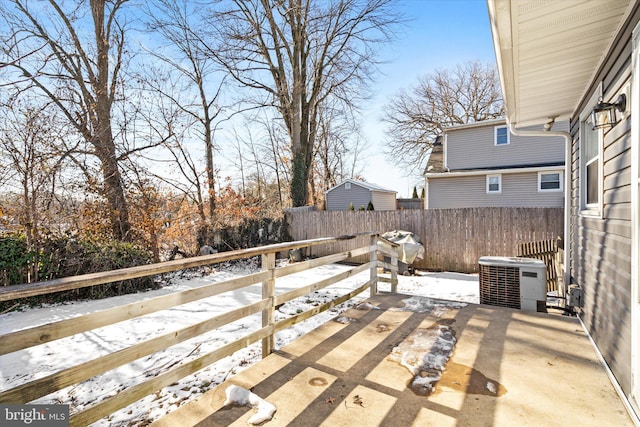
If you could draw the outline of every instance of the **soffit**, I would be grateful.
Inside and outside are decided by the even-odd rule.
[[[594,76],[596,70],[602,61],[630,8],[630,0],[488,0],[489,15],[508,121],[519,126],[544,123],[551,118],[562,120],[569,119]]]

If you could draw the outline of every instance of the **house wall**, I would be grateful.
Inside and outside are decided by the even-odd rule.
[[[351,188],[346,190],[345,185],[349,183],[344,183],[336,187],[326,193],[326,210],[334,211],[337,210],[349,210],[350,205],[352,202],[356,211],[362,206],[366,208],[368,204],[372,199],[370,190],[355,184],[351,182]]]
[[[605,99],[618,93],[631,81],[631,37],[633,29],[640,18],[637,7],[623,28],[602,66],[598,71],[591,87],[572,118],[571,133],[573,137],[571,164],[570,268],[571,282],[579,285],[584,290],[584,307],[578,311],[581,318],[624,393],[629,397],[631,392],[631,175],[631,154],[630,121],[627,117],[613,128],[605,131],[602,160],[602,217],[590,217],[581,213],[580,196],[580,113],[589,109],[588,103],[601,83]]]
[[[502,174],[502,194],[486,194],[486,175],[479,175],[455,177],[440,177],[428,179],[428,209],[445,208],[486,207],[492,206],[499,207],[563,207],[564,192],[538,192],[538,172],[528,172],[526,173],[516,173]]]
[[[394,193],[373,191],[371,194],[372,196],[372,202],[375,210],[377,211],[396,210],[397,205],[396,202],[396,194]]]
[[[549,137],[526,137],[511,135],[509,145],[494,146],[494,125],[448,130],[446,136],[446,166],[451,170],[460,170],[482,168],[492,168],[556,163],[564,161],[564,140],[561,136],[557,138]],[[554,125],[553,130],[565,131],[569,129],[567,121]],[[541,126],[523,128],[527,130],[542,130]]]

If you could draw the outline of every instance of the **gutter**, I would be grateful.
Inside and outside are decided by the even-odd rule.
[[[570,164],[571,154],[571,133],[564,131],[551,131],[554,122],[554,118],[550,122],[544,125],[545,130],[541,131],[530,130],[526,131],[517,129],[515,124],[507,120],[509,129],[511,133],[517,136],[554,137],[563,137],[565,140],[565,163],[564,174],[565,182],[564,189],[565,193],[564,214],[564,257],[563,294],[566,295],[570,280],[570,258],[569,229],[571,182]]]
[[[490,173],[510,174],[517,173],[537,172],[556,171],[565,168],[565,164],[560,164],[558,165],[545,166],[514,168],[507,168],[503,169],[496,167],[497,168],[478,169],[474,170],[438,172],[430,172],[423,174],[427,178],[444,178],[468,176],[486,175]]]

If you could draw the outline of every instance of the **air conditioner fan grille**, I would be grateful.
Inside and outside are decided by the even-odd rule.
[[[479,264],[479,271],[480,297],[480,303],[490,305],[506,307],[517,309],[521,309],[520,286],[520,268],[516,267],[489,265],[485,265]]]

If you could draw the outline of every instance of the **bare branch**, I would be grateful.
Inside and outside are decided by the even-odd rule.
[[[117,147],[114,141],[111,114],[123,62],[125,29],[117,20],[121,7],[127,0],[92,0],[77,3],[71,10],[68,3],[49,0],[47,5],[40,3],[34,6],[23,0],[10,0],[4,5],[0,17],[1,39],[11,41],[3,50],[0,59],[0,67],[14,69],[14,73],[9,74],[14,92],[14,97],[28,93],[39,93],[49,99],[94,149],[93,154],[99,159],[102,168],[103,192],[110,205],[113,236],[126,240],[130,238],[129,231],[128,209],[119,169]],[[111,47],[115,47],[115,56],[111,55]],[[4,35],[4,28],[13,29]],[[93,28],[93,38],[87,28]]]
[[[399,92],[390,99],[385,108],[383,119],[388,125],[387,136],[389,141],[387,155],[395,160],[411,165],[411,171],[422,171],[428,152],[436,138],[448,127],[460,124],[472,123],[502,117],[504,112],[500,86],[496,70],[493,65],[484,65],[478,62],[471,62],[457,66],[455,70],[438,70],[419,79],[415,86]]]
[[[332,98],[345,104],[345,111],[351,110],[366,94],[367,84],[371,81],[376,63],[373,46],[388,39],[401,19],[393,9],[391,0],[340,0],[330,3],[312,0],[284,0],[276,3],[265,0],[233,0],[228,8],[216,11],[212,16],[217,24],[211,32],[216,44],[208,47],[207,52],[227,70],[236,82],[247,88],[258,90],[271,97],[271,102],[262,105],[275,105],[289,132],[292,160],[291,198],[294,206],[308,204],[311,165],[317,136],[319,115],[323,104]]]

